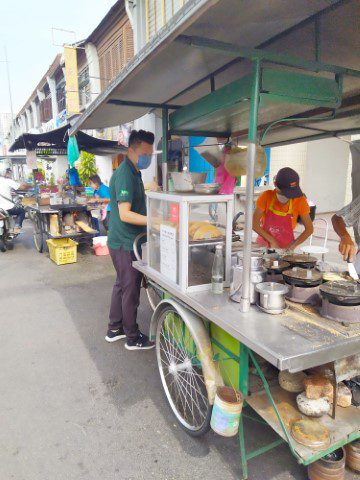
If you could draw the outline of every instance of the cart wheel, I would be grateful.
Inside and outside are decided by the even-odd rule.
[[[162,313],[158,322],[156,337],[156,346],[157,360],[161,379],[168,402],[180,425],[189,435],[197,437],[203,435],[209,430],[212,407],[209,403],[201,365],[196,354],[196,347],[193,339],[183,320],[170,305]]]
[[[158,305],[162,299],[162,295],[161,292],[151,285],[147,283],[146,289],[145,287],[149,303],[153,311],[155,311]]]
[[[33,233],[34,242],[35,246],[39,253],[42,253],[44,249],[44,240],[41,222],[40,218],[37,215],[33,217],[34,227],[34,235]]]
[[[6,241],[2,238],[0,238],[0,251],[2,252],[6,252],[7,250],[7,246]]]

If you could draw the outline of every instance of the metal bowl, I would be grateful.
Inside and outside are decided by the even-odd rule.
[[[194,189],[196,193],[201,194],[213,195],[218,193],[221,187],[221,184],[217,183],[200,183],[194,185]]]
[[[185,193],[194,191],[194,187],[195,185],[204,183],[206,179],[206,173],[201,173],[195,172],[197,173],[183,172],[171,172],[171,177],[174,183],[174,188],[176,192],[181,192]]]

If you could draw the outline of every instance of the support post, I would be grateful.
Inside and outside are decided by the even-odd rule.
[[[162,110],[162,175],[163,191],[166,192],[168,191],[168,162],[167,164],[168,156],[168,107],[163,107]]]
[[[316,17],[315,20],[314,24],[315,32],[315,58],[316,62],[320,62],[321,58],[321,41],[320,22],[320,17]]]
[[[240,308],[242,312],[248,312],[250,309],[250,286],[251,264],[252,227],[253,206],[254,192],[254,176],[256,153],[258,113],[261,76],[261,65],[259,60],[256,60],[253,65],[253,76],[251,97],[248,140],[249,142],[247,160],[246,196],[245,217],[244,247],[243,268],[243,279],[242,296],[240,304]]]

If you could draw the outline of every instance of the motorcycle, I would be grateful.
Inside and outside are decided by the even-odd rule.
[[[0,252],[6,252],[10,247],[11,249],[13,245],[13,241],[17,236],[18,234],[13,233],[15,222],[12,216],[4,209],[0,209]]]

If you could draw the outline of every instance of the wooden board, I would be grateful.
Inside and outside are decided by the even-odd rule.
[[[97,230],[96,230],[92,228],[84,222],[82,221],[75,221],[76,225],[78,226],[84,231],[88,233],[97,233]]]

